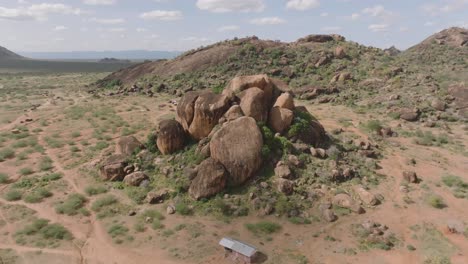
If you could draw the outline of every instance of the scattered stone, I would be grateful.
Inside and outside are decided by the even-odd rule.
[[[445,111],[446,105],[444,102],[439,99],[435,99],[431,102],[431,106],[435,109],[439,111]]]
[[[291,170],[287,164],[284,164],[281,160],[277,165],[274,170],[275,171],[275,175],[279,178],[290,179],[293,177],[293,174]]]
[[[342,193],[341,193],[334,196],[332,202],[335,206],[336,205],[340,207],[347,208],[356,213],[361,214],[365,212],[363,208],[351,198],[348,194]]]
[[[404,119],[402,120],[413,122],[418,120],[419,116],[419,110],[417,109],[404,109],[400,110],[400,119]]]
[[[293,193],[294,189],[294,182],[289,180],[280,178],[281,179],[277,179],[278,189],[278,191],[283,193],[287,195],[291,195]]]
[[[321,148],[317,148],[311,147],[310,150],[311,154],[313,157],[317,157],[323,159],[327,157],[326,151],[325,150]]]
[[[289,155],[288,158],[288,163],[293,166],[298,167],[303,167],[304,164],[297,156],[293,155]]]
[[[148,193],[146,197],[146,201],[150,204],[156,204],[164,202],[170,195],[170,193],[171,193],[169,189],[161,189],[163,190],[156,191],[152,191]]]
[[[13,134],[19,134],[22,132],[18,129],[12,129],[11,132]]]
[[[450,233],[457,234],[462,234],[465,232],[464,225],[461,221],[457,220],[449,220],[447,223],[447,228]]]
[[[129,210],[128,216],[132,216],[136,215],[136,211],[132,210],[130,212]]]
[[[99,168],[101,178],[106,181],[121,181],[125,177],[125,173],[124,169],[127,165],[128,164],[125,156],[120,154],[116,154],[109,156],[103,163],[100,167],[100,170]]]
[[[166,209],[166,213],[169,215],[174,214],[176,211],[176,209],[174,205],[168,205]]]
[[[361,185],[357,185],[354,189],[355,191],[358,195],[361,200],[367,205],[374,206],[378,204],[379,202],[375,195],[368,191],[362,186]]]
[[[418,183],[419,181],[417,176],[415,172],[413,171],[403,171],[402,176],[403,174],[403,179],[406,181],[410,183]]]
[[[230,107],[228,111],[224,114],[224,118],[226,118],[226,121],[231,121],[241,117],[245,115],[244,114],[242,111],[241,107],[238,105],[234,105]]]
[[[139,186],[143,180],[144,180],[148,179],[148,177],[145,173],[138,171],[125,176],[123,180],[124,183],[130,186]]]

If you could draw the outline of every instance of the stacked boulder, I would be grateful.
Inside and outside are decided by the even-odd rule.
[[[207,198],[220,192],[227,186],[237,186],[242,184],[252,177],[260,168],[262,163],[263,134],[257,123],[267,124],[275,133],[282,134],[287,132],[294,120],[295,111],[308,111],[303,107],[296,107],[292,95],[286,85],[265,75],[235,77],[219,95],[209,91],[195,91],[187,92],[181,99],[177,107],[177,120],[164,120],[159,124],[157,134],[157,146],[163,154],[171,154],[183,148],[187,138],[198,141],[197,153],[207,158],[198,167],[198,171],[191,181],[189,193],[192,198],[197,199]],[[309,144],[315,144],[323,140],[325,133],[324,129],[319,123],[314,121],[310,128],[306,128],[304,135],[297,135],[297,139]]]

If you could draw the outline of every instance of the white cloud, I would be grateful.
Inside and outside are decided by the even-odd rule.
[[[385,15],[391,14],[391,12],[385,10],[385,8],[381,5],[375,5],[377,6],[370,7],[363,9],[362,13],[365,14],[367,14],[374,17],[381,17]]]
[[[124,19],[120,18],[110,19],[96,18],[92,18],[91,21],[101,24],[112,25],[121,24],[127,22]]]
[[[79,15],[83,13],[82,10],[67,5],[61,4],[41,3],[43,4],[36,4],[26,7],[10,8],[0,7],[0,19],[17,20],[35,20],[42,21],[47,20],[49,15],[53,14],[68,15]]]
[[[444,5],[432,4],[426,4],[421,7],[424,12],[429,14],[433,16],[440,15],[442,14],[440,13],[449,13],[451,12],[464,10],[468,4],[468,0],[446,0]]]
[[[436,25],[435,24],[435,23],[431,21],[428,21],[424,23],[424,26],[429,27]]]
[[[146,39],[158,39],[160,36],[156,34],[152,34],[147,36],[143,37]]]
[[[136,31],[139,32],[144,32],[149,31],[145,28],[136,28]]]
[[[116,3],[116,0],[83,0],[83,3],[87,5],[112,5]]]
[[[177,11],[156,10],[148,12],[140,14],[140,18],[147,20],[155,20],[172,21],[179,20],[183,18],[182,12],[178,11]]]
[[[62,31],[67,29],[67,27],[63,26],[56,26],[54,29],[54,31]]]
[[[250,23],[256,25],[274,25],[283,24],[287,22],[283,19],[278,17],[265,17],[263,18],[258,18],[250,20]]]
[[[288,0],[286,7],[288,9],[300,10],[301,11],[307,10],[318,7],[320,4],[319,0]]]
[[[325,12],[324,12],[319,15],[322,17],[328,17],[329,15],[329,13]]]
[[[338,26],[329,26],[327,27],[323,27],[322,26],[321,31],[326,32],[332,33],[333,32],[338,32],[342,30],[342,28]]]
[[[262,12],[265,8],[264,0],[198,0],[196,4],[199,9],[217,13],[234,12]]]
[[[188,37],[182,38],[183,41],[198,42],[205,42],[210,41],[210,39],[203,37],[198,37],[190,36],[192,37]]]
[[[368,29],[374,32],[384,32],[388,30],[389,25],[387,24],[373,24],[369,25]]]
[[[354,13],[350,16],[351,20],[358,20],[359,19],[361,15],[357,13]]]
[[[110,28],[106,31],[113,32],[125,32],[126,30],[126,28],[119,27],[117,28]]]
[[[400,32],[408,32],[409,30],[409,28],[405,26],[403,26],[399,28]]]
[[[218,29],[219,32],[236,31],[240,29],[240,27],[236,25],[235,25],[226,25],[228,26],[223,26],[219,28]]]

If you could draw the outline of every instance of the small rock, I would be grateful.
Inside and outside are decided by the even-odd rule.
[[[310,151],[313,157],[323,158],[321,159],[323,159],[327,157],[326,151],[324,149],[318,148],[312,148],[314,147],[310,148]]]
[[[418,183],[418,181],[419,181],[417,176],[415,172],[413,171],[403,171],[403,179],[408,182],[411,183]]]
[[[136,215],[136,211],[132,210],[128,213],[129,216],[133,216]]]
[[[293,174],[288,165],[285,164],[281,162],[279,162],[277,166],[276,166],[274,170],[277,177],[287,179],[291,179],[293,176]]]
[[[280,178],[277,183],[278,183],[278,191],[283,193],[287,195],[289,195],[293,193],[294,189],[294,182],[289,180]]]
[[[174,214],[176,211],[175,206],[173,205],[168,205],[166,209],[166,213],[170,215],[170,214]]]

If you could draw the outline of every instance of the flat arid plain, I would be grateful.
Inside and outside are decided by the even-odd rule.
[[[403,52],[366,47],[334,35],[312,35],[291,43],[264,41],[257,38],[235,39],[185,53],[175,59],[138,64],[114,73],[80,72],[56,72],[0,71],[0,263],[232,263],[218,242],[224,237],[238,239],[258,248],[254,263],[468,263],[468,132],[466,107],[468,90],[467,30],[452,28],[432,36],[417,46]]]

